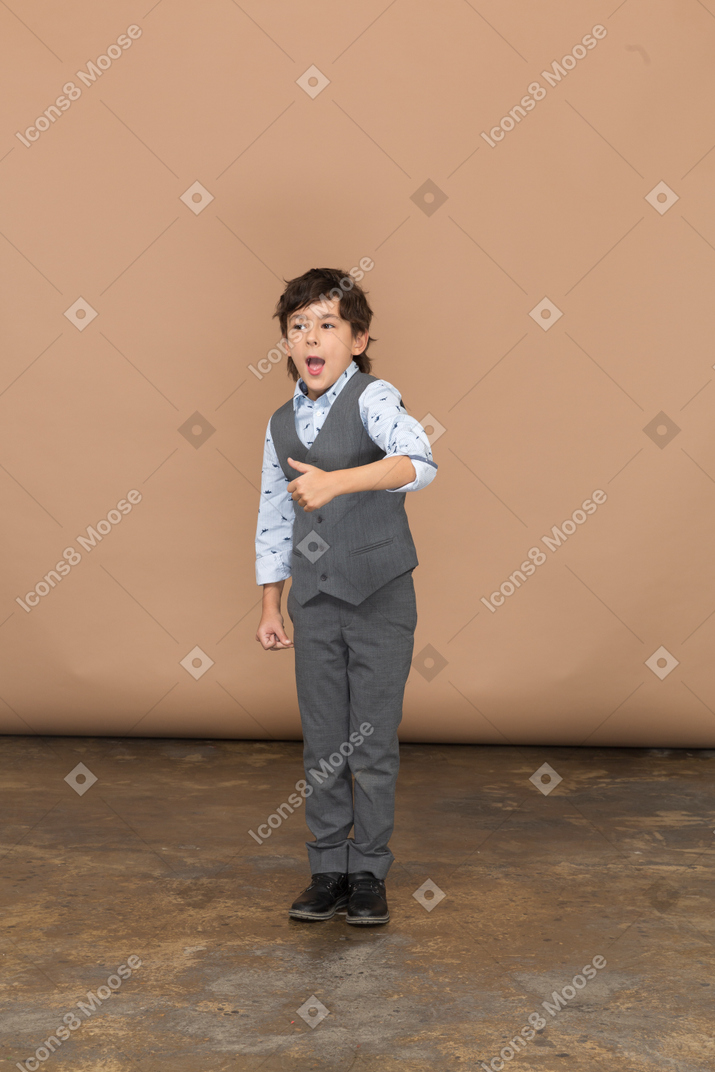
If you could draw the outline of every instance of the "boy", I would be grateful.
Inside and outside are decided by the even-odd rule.
[[[256,543],[256,582],[263,585],[262,617],[255,637],[267,651],[295,647],[295,673],[304,744],[306,822],[316,840],[307,843],[312,882],[292,904],[288,915],[295,920],[326,920],[347,907],[347,923],[373,926],[390,920],[384,881],[394,857],[387,845],[394,826],[394,793],[399,764],[398,726],[401,720],[404,689],[411,662],[417,617],[412,570],[419,564],[404,507],[405,492],[425,487],[437,475],[428,438],[420,423],[408,415],[397,389],[371,375],[367,352],[372,311],[354,276],[362,277],[360,270],[313,269],[289,282],[275,309],[288,349],[288,373],[297,382],[292,398],[273,413],[266,431]],[[294,628],[294,645],[285,634],[280,597],[287,576],[292,578],[286,606]]]

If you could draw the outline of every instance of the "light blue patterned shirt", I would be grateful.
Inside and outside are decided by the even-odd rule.
[[[437,465],[433,460],[429,440],[421,424],[400,407],[401,395],[393,385],[381,378],[367,385],[359,399],[359,412],[364,427],[370,437],[387,455],[406,455],[412,460],[416,475],[415,480],[399,488],[385,490],[396,492],[416,491],[428,485],[436,475]],[[281,468],[272,438],[269,420],[266,432],[262,469],[261,493],[255,542],[256,552],[256,581],[258,585],[286,579],[290,576],[294,518],[293,500],[286,489],[290,481]],[[346,383],[360,369],[354,359],[333,385],[316,400],[308,398],[306,384],[300,376],[297,380],[293,397],[296,432],[303,445],[310,448],[321,428],[333,402]]]

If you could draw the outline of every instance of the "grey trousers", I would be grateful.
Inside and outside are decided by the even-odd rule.
[[[303,758],[306,780],[313,791],[305,799],[307,825],[316,840],[306,842],[311,873],[328,871],[351,872],[366,870],[384,879],[395,857],[387,846],[393,831],[395,787],[399,766],[398,727],[401,721],[404,691],[412,659],[417,613],[412,570],[393,579],[356,606],[322,592],[301,606],[288,590],[287,610],[293,624],[296,684],[304,741]],[[354,838],[348,836],[354,824]]]

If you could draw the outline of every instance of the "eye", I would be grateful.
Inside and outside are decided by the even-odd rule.
[[[305,322],[301,321],[299,322],[295,322],[293,326],[295,330],[301,330],[307,327],[309,325]],[[329,327],[335,329],[336,325],[332,323],[325,323],[321,326],[325,327]]]

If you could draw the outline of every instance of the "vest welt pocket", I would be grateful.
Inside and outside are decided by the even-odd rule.
[[[355,555],[370,551],[376,548],[389,544],[394,541],[394,536],[354,549],[350,553],[351,555]]]

